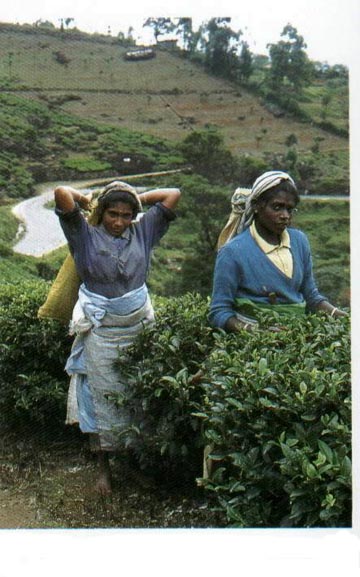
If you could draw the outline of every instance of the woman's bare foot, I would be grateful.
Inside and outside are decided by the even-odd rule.
[[[96,491],[102,495],[104,496],[108,496],[112,495],[112,489],[111,482],[107,476],[105,475],[100,474],[100,475],[96,484]]]
[[[98,454],[98,460],[100,471],[97,483],[96,484],[96,489],[100,494],[104,496],[108,496],[112,494],[112,483],[111,472],[108,455],[105,453],[100,451]]]

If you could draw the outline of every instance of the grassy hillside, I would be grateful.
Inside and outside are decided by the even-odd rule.
[[[11,93],[1,93],[0,98],[0,197],[26,197],[32,194],[34,183],[60,179],[67,180],[89,175],[94,177],[109,174],[142,172],[165,167],[173,167],[185,162],[182,157],[171,143],[147,134],[132,132],[126,129],[114,128],[109,125],[103,125],[61,112],[50,107],[45,103]]]
[[[202,68],[174,53],[158,50],[156,58],[152,60],[133,62],[124,60],[126,48],[110,38],[98,43],[91,40],[74,40],[70,32],[47,35],[2,30],[0,36],[0,78],[10,89],[18,91],[28,98],[40,98],[55,106],[61,104],[62,110],[80,117],[151,134],[163,138],[178,140],[195,128],[202,128],[209,125],[218,127],[224,136],[226,146],[235,154],[249,153],[255,155],[286,151],[286,140],[290,134],[296,134],[298,150],[303,153],[319,142],[323,153],[347,151],[347,140],[330,134],[318,128],[283,117],[276,117],[264,107],[259,98],[246,90],[223,80],[209,76]],[[307,107],[317,113],[319,87],[314,87],[313,92],[309,90]],[[337,101],[334,97],[329,105],[328,115]]]

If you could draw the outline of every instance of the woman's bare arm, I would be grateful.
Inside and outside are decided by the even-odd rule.
[[[180,189],[176,188],[160,188],[148,191],[139,195],[141,202],[145,204],[155,204],[156,202],[160,202],[169,209],[174,210],[180,198],[181,194]]]
[[[54,196],[57,208],[65,212],[71,212],[75,206],[76,201],[82,209],[88,209],[91,201],[91,195],[87,195],[82,194],[77,190],[71,187],[67,186],[57,186],[54,191]]]

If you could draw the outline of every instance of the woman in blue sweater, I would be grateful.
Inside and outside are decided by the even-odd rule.
[[[296,210],[299,198],[295,183],[288,174],[278,171],[271,171],[263,174],[256,180],[250,193],[246,199],[244,211],[239,219],[239,226],[232,229],[236,235],[221,248],[217,257],[214,275],[213,292],[210,310],[210,321],[212,325],[233,332],[241,330],[253,330],[258,324],[256,317],[259,310],[275,306],[278,312],[293,314],[304,314],[305,308],[310,311],[322,310],[334,317],[343,316],[347,314],[330,304],[318,290],[313,277],[311,252],[308,240],[305,234],[299,230],[290,227],[292,215]]]

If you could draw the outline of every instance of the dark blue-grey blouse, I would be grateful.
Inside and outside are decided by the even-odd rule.
[[[168,229],[170,221],[176,218],[176,214],[161,203],[155,203],[142,217],[139,222],[131,224],[120,237],[114,237],[108,233],[102,224],[95,226],[88,224],[77,204],[72,212],[65,213],[59,209],[55,209],[75,262],[77,271],[82,281],[88,290],[109,298],[119,297],[143,285],[146,279],[150,263],[151,251]]]

